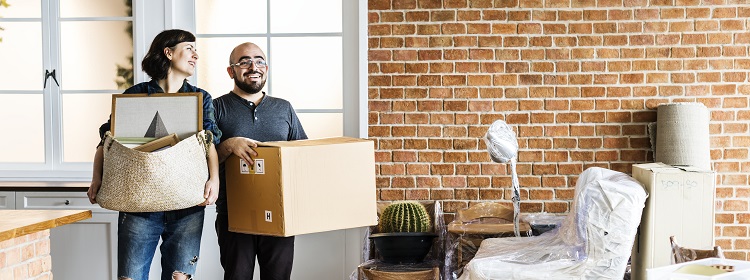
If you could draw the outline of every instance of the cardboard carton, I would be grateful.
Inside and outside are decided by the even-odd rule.
[[[646,269],[665,266],[672,264],[669,236],[675,236],[682,246],[695,249],[711,249],[713,245],[714,221],[715,172],[694,167],[680,166],[672,166],[661,163],[633,164],[633,177],[641,183],[649,194],[634,245],[632,259],[632,279],[646,279]]]
[[[258,155],[254,160],[254,164],[248,164],[234,155],[225,161],[229,222],[229,230],[233,232],[280,236],[287,236],[375,225],[377,220],[375,180],[374,146],[372,141],[345,137],[309,140],[270,142],[261,143],[256,150]]]

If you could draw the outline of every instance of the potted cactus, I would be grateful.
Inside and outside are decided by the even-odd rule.
[[[417,263],[422,262],[432,246],[433,240],[437,235],[431,232],[431,221],[426,209],[421,203],[413,201],[406,201],[394,203],[385,208],[379,218],[378,229],[379,233],[373,234],[369,238],[373,240],[375,247],[385,263]]]

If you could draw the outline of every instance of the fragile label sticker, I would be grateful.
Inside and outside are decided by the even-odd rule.
[[[240,159],[240,173],[243,174],[250,174],[250,166],[242,159]]]
[[[264,160],[262,159],[255,159],[254,162],[254,168],[255,174],[264,174],[265,172],[264,164]]]
[[[265,221],[268,222],[272,222],[272,212],[267,210],[265,212]]]
[[[242,159],[240,159],[240,174],[265,174],[265,169],[264,160],[262,159],[255,159],[253,164],[252,165],[247,163],[247,162]]]

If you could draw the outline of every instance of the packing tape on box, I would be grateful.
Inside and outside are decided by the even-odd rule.
[[[686,165],[698,167],[711,170],[709,124],[710,116],[707,107],[701,103],[672,103],[659,105],[657,112],[656,135],[656,141],[654,157],[656,162],[661,162],[671,165]]]

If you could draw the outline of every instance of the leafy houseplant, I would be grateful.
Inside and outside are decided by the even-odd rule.
[[[385,208],[380,216],[378,227],[379,233],[370,236],[374,243],[384,262],[389,263],[417,263],[422,262],[432,246],[432,241],[437,235],[431,232],[431,221],[426,209],[421,203],[413,201],[406,201],[394,203]]]

